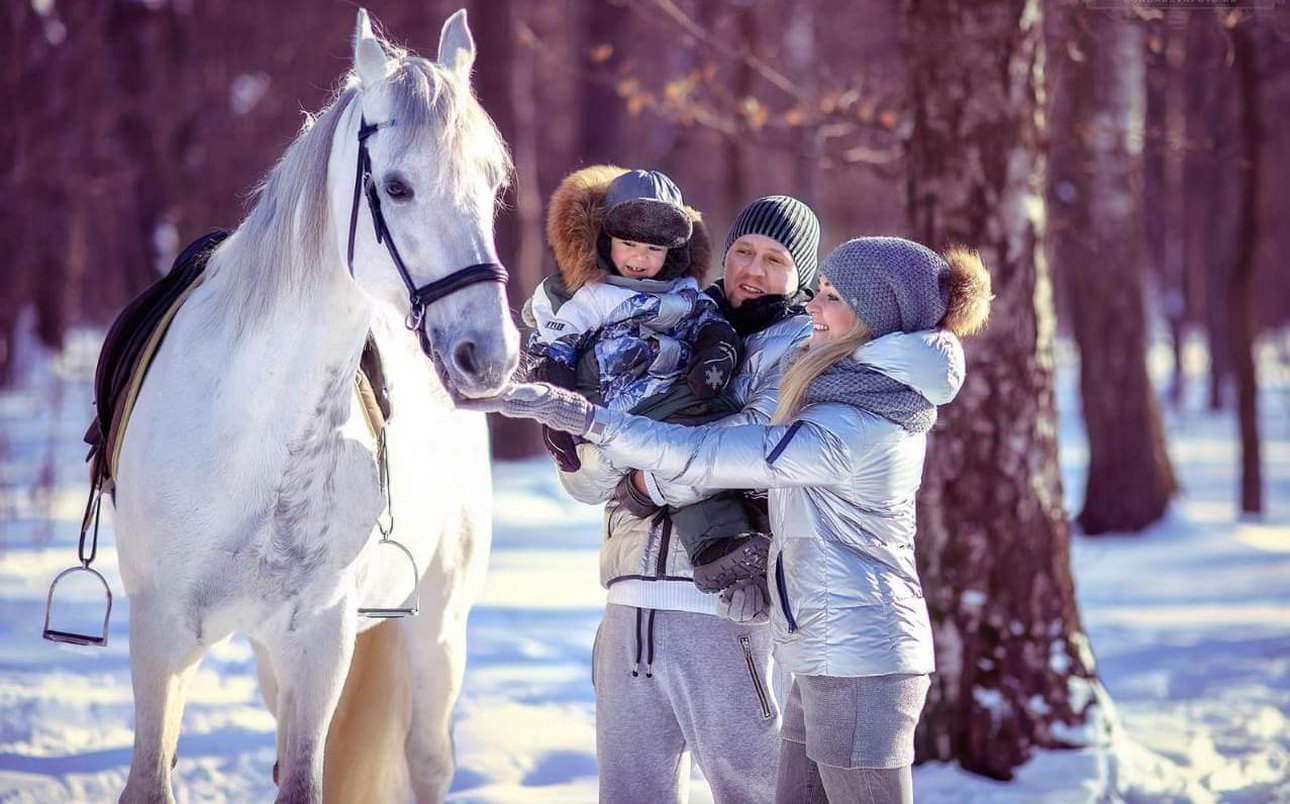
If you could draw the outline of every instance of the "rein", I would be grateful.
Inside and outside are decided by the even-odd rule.
[[[392,121],[370,124],[361,116],[358,137],[359,147],[348,237],[347,260],[351,278],[354,274],[353,260],[360,199],[365,194],[377,242],[385,245],[390,257],[409,293],[410,311],[405,323],[408,329],[415,331],[422,349],[427,356],[435,359],[434,351],[423,326],[426,309],[429,305],[471,285],[483,282],[507,283],[509,276],[505,268],[499,263],[481,263],[468,266],[420,287],[416,286],[397,248],[382,211],[376,183],[373,178],[371,159],[366,142],[368,138],[382,128],[390,127]]]

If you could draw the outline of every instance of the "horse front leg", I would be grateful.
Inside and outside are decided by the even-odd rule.
[[[418,802],[442,802],[449,791],[455,768],[452,728],[453,711],[463,683],[466,660],[466,612],[432,609],[413,619],[399,622],[408,637],[404,641],[412,686],[410,727],[405,747],[414,794]]]
[[[137,593],[131,596],[130,619],[130,658],[135,717],[133,754],[126,785],[119,799],[123,802],[174,802],[171,774],[182,717],[186,687],[198,665],[204,648],[194,633],[163,606],[159,605],[155,594]]]
[[[278,802],[321,802],[323,794],[323,752],[328,727],[340,696],[353,651],[356,628],[356,610],[352,599],[345,597],[328,609],[310,613],[300,612],[295,616],[293,625],[275,639],[263,641],[270,658],[277,684],[275,699],[279,734],[278,744],[279,782]]]

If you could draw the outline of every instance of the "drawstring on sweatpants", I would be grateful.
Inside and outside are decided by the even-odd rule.
[[[648,650],[645,677],[652,678],[652,667],[654,656],[654,627],[656,611],[650,608],[647,629]],[[634,665],[630,675],[638,678],[643,646],[641,635],[641,625],[643,613],[642,609],[636,608],[636,649]]]
[[[654,656],[654,627],[656,610],[651,609],[648,622],[648,636],[647,640],[648,646],[646,678],[652,678],[652,667]]]

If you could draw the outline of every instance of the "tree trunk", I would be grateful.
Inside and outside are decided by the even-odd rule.
[[[792,14],[785,27],[785,48],[787,60],[803,97],[812,98],[817,96],[818,55],[816,41],[817,0],[797,0]],[[808,205],[819,210],[818,184],[819,166],[823,152],[822,129],[819,125],[802,128],[800,134],[801,140],[794,167],[793,195]]]
[[[1211,14],[1189,14],[1187,33],[1187,153],[1185,174],[1188,238],[1188,269],[1201,304],[1210,360],[1208,404],[1211,410],[1223,409],[1232,370],[1228,288],[1230,284],[1229,271],[1239,248],[1239,215],[1232,213],[1241,205],[1241,188],[1238,176],[1240,132],[1235,99],[1239,92],[1229,62],[1228,43],[1220,26]]]
[[[589,0],[586,4],[586,37],[582,51],[583,80],[580,133],[578,154],[584,164],[618,163],[626,158],[621,154],[623,114],[622,103],[612,82],[616,78],[622,59],[628,26],[627,13],[620,4],[609,0]]]
[[[1035,748],[1071,744],[1072,724],[1084,723],[1099,693],[1075,601],[1057,450],[1053,382],[1054,319],[1048,275],[1039,251],[1044,216],[1043,103],[1043,16],[1039,0],[996,0],[972,3],[904,0],[902,44],[909,69],[914,126],[907,156],[909,220],[913,237],[938,250],[958,241],[978,248],[991,271],[996,295],[993,324],[968,345],[968,379],[957,400],[944,409],[932,439],[919,504],[918,553],[933,624],[938,667],[916,737],[918,759],[957,760],[966,770],[1006,780]]]
[[[1159,47],[1149,55],[1147,67],[1147,116],[1142,209],[1146,211],[1143,228],[1147,239],[1148,287],[1154,281],[1170,336],[1172,364],[1167,396],[1169,406],[1177,411],[1182,405],[1186,380],[1183,350],[1189,322],[1184,258],[1186,242],[1183,197],[1183,173],[1186,132],[1185,85],[1182,73],[1185,56],[1185,27],[1189,13],[1183,9],[1169,9],[1160,23],[1147,29],[1159,39]]]
[[[748,129],[748,124],[738,112],[734,116],[736,131],[726,137],[723,146],[724,173],[725,177],[723,205],[731,219],[750,201],[748,176],[745,164],[744,136]],[[757,33],[753,11],[746,2],[739,2],[734,11],[739,40],[742,44],[741,52],[753,48]],[[742,109],[743,100],[752,96],[752,69],[744,58],[734,63],[731,90],[736,107]]]
[[[1145,46],[1142,26],[1122,15],[1065,4],[1056,10],[1055,41],[1066,46],[1052,48],[1050,118],[1055,131],[1066,132],[1063,158],[1053,161],[1051,202],[1053,269],[1068,286],[1074,333],[1080,350],[1080,393],[1090,452],[1085,498],[1078,520],[1085,533],[1138,532],[1160,519],[1177,487],[1166,449],[1158,402],[1147,371],[1144,251],[1141,189],[1143,176],[1142,137],[1145,118]]]
[[[1244,158],[1240,173],[1243,186],[1239,246],[1229,285],[1232,361],[1237,387],[1237,401],[1241,448],[1241,509],[1244,514],[1262,514],[1262,484],[1257,402],[1258,386],[1253,352],[1255,336],[1254,278],[1256,249],[1260,236],[1260,215],[1262,130],[1258,74],[1254,64],[1255,48],[1251,27],[1256,21],[1248,20],[1232,29],[1232,53],[1239,86],[1240,120]]]
[[[1173,374],[1169,391],[1170,404],[1176,410],[1181,408],[1185,392],[1184,340],[1192,319],[1186,270],[1185,189],[1184,180],[1186,141],[1186,88],[1183,72],[1186,55],[1186,26],[1188,11],[1181,9],[1172,9],[1166,12],[1165,75],[1163,122],[1163,194],[1161,207],[1164,219],[1161,273],[1166,317],[1169,323],[1174,361]]]
[[[480,56],[476,63],[478,95],[513,151],[517,171],[497,216],[496,235],[499,255],[512,272],[507,291],[511,308],[518,311],[542,279],[541,195],[537,183],[536,113],[532,100],[532,51],[518,43],[520,6],[513,0],[489,0],[486,12],[472,16]],[[543,450],[539,427],[530,420],[490,416],[494,457],[506,459],[522,458],[540,454]]]

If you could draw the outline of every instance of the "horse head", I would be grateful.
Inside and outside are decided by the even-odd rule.
[[[348,211],[350,268],[356,281],[376,302],[394,305],[409,321],[445,383],[461,395],[474,396],[498,392],[518,363],[518,333],[510,318],[504,282],[506,277],[496,254],[493,223],[496,200],[512,172],[508,152],[495,126],[472,93],[469,79],[476,52],[463,9],[443,25],[437,59],[433,62],[388,45],[375,36],[365,11],[360,10],[354,44],[353,84],[357,90],[337,138],[346,138],[333,149],[332,190],[335,207]]]

